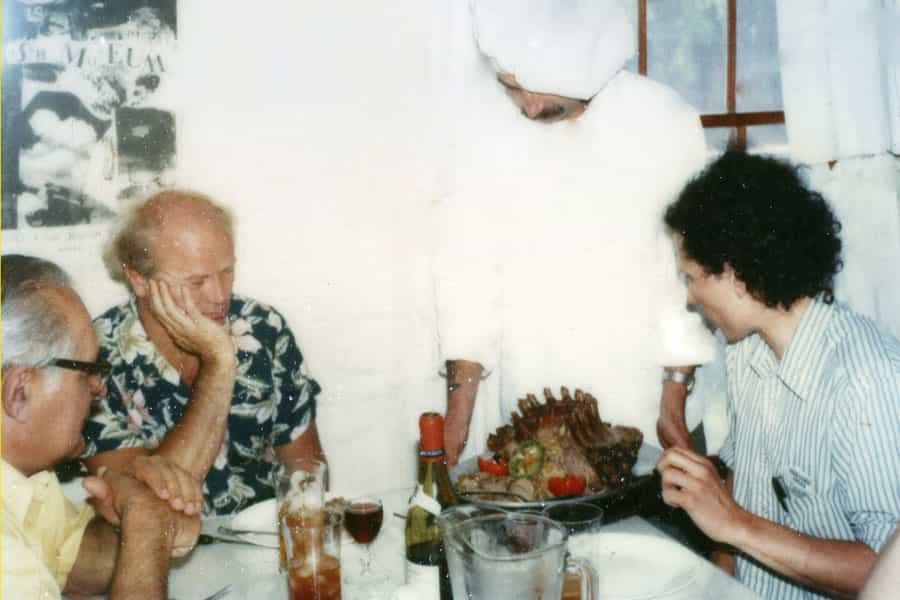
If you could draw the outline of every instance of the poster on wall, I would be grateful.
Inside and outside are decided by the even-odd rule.
[[[128,200],[174,184],[175,160],[175,121],[170,92],[176,45],[176,0],[11,0],[3,2],[2,143],[2,225],[5,241],[17,242],[27,230],[29,241],[70,240],[72,236],[60,236],[60,227],[83,232],[89,238],[97,237],[97,227],[109,222]]]

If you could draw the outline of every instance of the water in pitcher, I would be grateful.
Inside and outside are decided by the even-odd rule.
[[[493,600],[499,598],[513,598],[531,600],[560,600],[566,561],[566,531],[559,525],[538,515],[493,513],[458,519],[451,523],[446,518],[442,524],[454,599],[459,600]]]

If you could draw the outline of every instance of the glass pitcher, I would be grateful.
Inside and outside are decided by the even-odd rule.
[[[567,569],[579,571],[581,584],[580,599],[594,600],[596,587],[596,574],[587,561],[569,557],[566,550],[567,530],[562,526],[543,516],[530,513],[516,513],[468,505],[453,508],[442,513],[438,519],[448,565],[454,600],[495,600],[499,598],[511,598],[533,600],[560,600],[564,575]]]

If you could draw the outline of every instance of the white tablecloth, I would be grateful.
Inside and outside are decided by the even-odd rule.
[[[226,600],[254,599],[279,600],[287,597],[286,577],[278,573],[278,550],[225,543],[198,546],[190,556],[173,564],[169,580],[169,596],[177,600],[201,600],[231,582],[233,590]],[[404,584],[405,568],[403,549],[404,521],[395,517],[394,513],[404,513],[412,488],[399,488],[376,493],[382,498],[384,509],[384,520],[382,529],[371,548],[376,570],[389,574],[391,585]],[[358,572],[363,550],[344,530],[342,534],[341,555],[341,573]],[[214,517],[203,521],[203,533],[217,534],[219,526],[231,526],[231,517]],[[265,540],[278,538],[258,536]]]
[[[287,597],[285,578],[277,573],[277,550],[216,543],[208,546],[199,546],[191,557],[175,566],[170,575],[170,596],[178,600],[200,600],[228,583],[233,584],[233,591],[226,600],[246,600],[263,598],[275,600]],[[691,568],[687,583],[672,592],[651,597],[668,599],[757,600],[759,596],[697,555],[691,554],[689,559]],[[402,585],[404,574],[403,545],[403,520],[394,518],[387,523],[373,545],[373,553],[379,568],[389,574],[393,583]],[[648,556],[638,558],[646,561],[645,567],[634,565],[635,571],[642,571],[642,577],[651,578],[660,572],[660,559],[651,552],[653,544],[672,539],[643,519],[633,516],[600,529],[600,534],[626,534],[630,536],[648,536]],[[348,539],[342,546],[342,571],[356,568],[361,548]],[[204,530],[212,532],[228,518],[216,518],[204,522]],[[602,565],[595,565],[602,580],[604,576]],[[386,513],[393,512],[393,506],[386,500]]]
[[[176,600],[201,600],[229,583],[233,590],[225,600],[279,600],[287,597],[286,578],[278,573],[278,550],[224,543],[198,546],[190,556],[173,562],[169,580],[169,598]],[[396,512],[404,514],[411,488],[399,488],[378,493],[384,502],[385,522],[381,532],[371,547],[378,569],[389,575],[391,583],[398,585],[404,584],[405,570],[403,551],[403,520],[392,516]],[[687,599],[732,600],[759,600],[756,594],[697,555],[690,554],[686,560],[691,564],[688,584],[664,595],[644,596],[669,600]],[[646,560],[646,566],[634,564],[626,566],[648,578],[658,576],[663,570],[660,557],[653,555],[653,548],[673,539],[643,519],[632,517],[601,528],[598,534],[625,534],[633,544],[633,536],[647,536],[647,556],[638,556],[637,561]],[[343,573],[357,570],[362,550],[345,532],[343,536],[341,561]],[[203,520],[204,533],[216,534],[220,525],[230,526],[232,517],[216,517]],[[603,564],[595,564],[600,578],[604,577]],[[683,554],[678,560],[684,565]]]

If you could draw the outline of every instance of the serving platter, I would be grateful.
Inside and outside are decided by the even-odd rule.
[[[647,480],[652,473],[661,453],[659,448],[643,443],[638,452],[637,460],[631,471],[631,478],[626,481],[619,487],[596,494],[575,497],[571,496],[541,500],[529,501],[519,500],[509,495],[488,492],[484,493],[469,493],[460,495],[463,500],[472,504],[506,510],[540,510],[549,505],[564,502],[580,501],[587,502],[603,502],[627,493]],[[455,487],[458,478],[464,474],[474,473],[478,470],[477,463],[478,456],[473,456],[460,462],[450,470],[451,481]],[[493,454],[489,452],[479,455],[485,458],[491,458]]]

